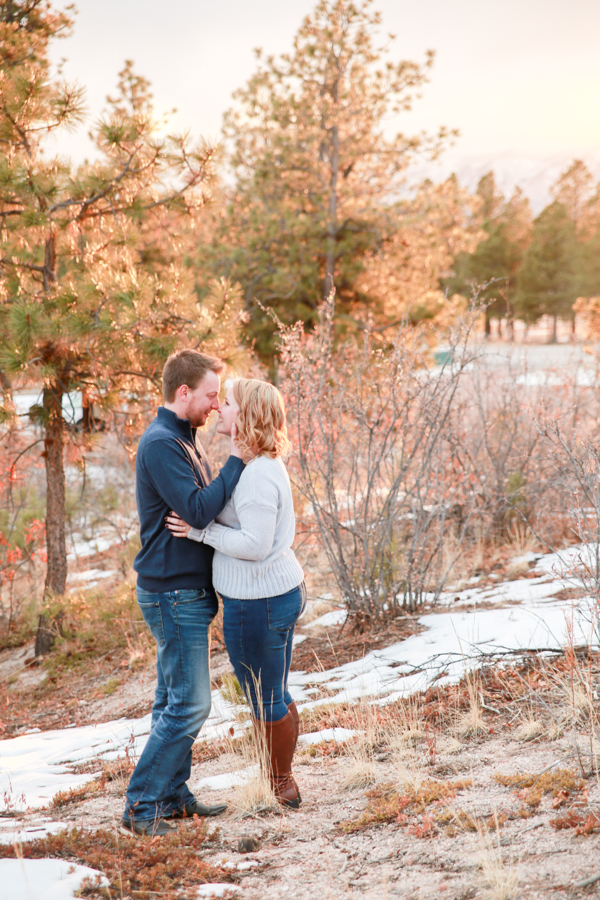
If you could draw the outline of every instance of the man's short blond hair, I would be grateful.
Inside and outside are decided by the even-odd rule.
[[[255,458],[262,455],[272,458],[287,455],[291,446],[287,436],[287,428],[285,406],[281,393],[270,383],[255,379],[240,378],[233,383],[233,395],[240,409],[238,421],[237,443],[245,459]]]
[[[221,360],[193,349],[185,349],[176,351],[169,356],[163,369],[162,378],[162,389],[164,401],[170,403],[174,401],[177,389],[183,385],[187,385],[191,391],[195,389],[209,371],[220,374],[225,367]]]

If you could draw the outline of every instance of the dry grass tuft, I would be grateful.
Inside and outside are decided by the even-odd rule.
[[[278,807],[269,779],[269,756],[264,729],[259,722],[255,727],[253,718],[247,711],[239,717],[252,724],[235,738],[231,732],[226,740],[230,745],[230,752],[235,753],[243,759],[246,771],[243,781],[237,788],[231,807],[234,818],[247,818]],[[259,709],[262,709],[261,686],[253,674],[256,695]]]
[[[561,687],[564,701],[561,705],[562,713],[561,720],[563,725],[571,725],[584,724],[589,719],[594,719],[595,715],[594,702],[590,686],[574,679],[570,679],[561,683]]]
[[[378,708],[369,704],[365,699],[353,708],[354,717],[353,730],[357,732],[353,739],[343,744],[345,755],[350,758],[350,766],[345,774],[342,786],[344,790],[350,790],[367,787],[376,781],[376,762],[375,755],[387,742],[389,738],[389,723],[384,727]]]
[[[462,713],[457,717],[456,724],[456,731],[462,738],[475,737],[488,732],[483,716],[483,709],[481,699],[481,686],[479,674],[469,673],[465,677],[469,703],[467,711]]]
[[[532,716],[527,716],[515,732],[515,739],[522,742],[529,742],[535,740],[544,734],[544,728],[542,723],[537,719]]]
[[[442,739],[438,745],[438,749],[441,754],[456,755],[462,751],[462,744],[454,737],[450,736]]]
[[[346,772],[342,784],[342,789],[348,791],[367,787],[376,781],[376,765],[367,750],[363,756],[358,755],[353,758],[349,768]]]
[[[490,900],[513,900],[517,895],[519,880],[518,875],[511,864],[507,864],[503,858],[500,845],[494,845],[487,832],[480,832],[481,840],[480,856],[481,884],[485,896]]]
[[[388,744],[391,750],[402,757],[406,755],[408,749],[413,747],[424,739],[426,733],[425,720],[423,715],[422,706],[417,699],[412,698],[406,701],[399,706],[396,726],[390,734],[388,731]]]
[[[229,672],[222,675],[222,683],[220,688],[220,692],[224,699],[233,705],[245,705],[246,699],[243,691],[235,674]]]

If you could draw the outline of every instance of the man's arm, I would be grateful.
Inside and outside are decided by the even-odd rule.
[[[199,484],[188,457],[182,446],[174,441],[159,440],[151,443],[145,448],[145,461],[147,471],[151,478],[155,488],[170,510],[174,511],[195,528],[203,529],[221,512],[234,489],[244,468],[244,462],[236,456],[230,456],[218,476],[207,487]]]

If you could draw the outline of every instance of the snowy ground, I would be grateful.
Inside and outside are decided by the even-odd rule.
[[[460,603],[462,611],[432,612],[418,619],[424,631],[383,649],[373,650],[362,659],[316,673],[291,672],[290,689],[300,708],[310,708],[335,701],[341,703],[366,698],[382,705],[426,688],[434,682],[439,684],[457,681],[487,653],[505,654],[530,649],[564,647],[569,631],[576,645],[591,644],[593,636],[586,600],[562,601],[553,598],[568,583],[559,576],[561,561],[553,554],[538,559],[539,577],[443,594],[442,604]],[[126,753],[138,756],[145,743],[151,722],[149,717],[43,732],[38,731],[0,742],[0,809],[9,810],[45,807],[57,792],[77,787],[94,778],[96,774],[73,774],[72,765],[118,758]],[[203,729],[202,738],[209,741],[225,735],[233,723],[236,731],[241,727],[236,720],[237,709],[215,689],[211,715]],[[333,611],[305,626],[329,625],[343,621],[342,611]],[[478,604],[496,604],[491,608],[478,609]],[[577,556],[575,548],[563,563]],[[327,687],[327,696],[318,696],[322,687]]]
[[[442,598],[441,611],[425,614],[418,620],[424,631],[385,648],[372,651],[362,659],[321,672],[291,672],[290,688],[301,709],[333,702],[341,703],[365,698],[382,705],[428,687],[433,683],[454,682],[482,660],[482,655],[492,653],[510,658],[511,651],[562,648],[571,634],[575,645],[588,645],[594,640],[587,601],[556,600],[555,594],[574,584],[560,575],[581,551],[580,547],[561,559],[549,555],[538,559],[536,576],[482,587],[473,586],[459,592],[447,591]],[[35,731],[0,742],[0,809],[14,817],[0,819],[0,843],[23,841],[64,827],[42,812],[56,793],[83,785],[97,775],[96,770],[80,775],[72,769],[84,763],[98,763],[129,754],[137,757],[145,743],[150,724],[150,716],[45,732]],[[83,874],[66,875],[66,865],[51,867],[37,878],[43,866],[7,859],[0,864],[0,899],[30,898],[60,900],[71,897]],[[224,736],[233,724],[236,731],[243,727],[236,720],[236,707],[228,702],[218,690],[213,692],[213,711],[201,734],[205,741]],[[218,790],[239,784],[253,772],[249,769],[201,779],[204,790]],[[304,744],[328,740],[346,741],[353,732],[338,728],[301,737]],[[343,612],[336,610],[310,623],[307,628],[343,622]],[[40,814],[23,822],[18,815],[26,810],[40,809]]]
[[[108,885],[107,879],[94,870],[85,866],[75,865],[65,860],[51,859],[1,859],[0,864],[0,900],[72,900],[80,886],[84,878],[101,878],[101,884]]]

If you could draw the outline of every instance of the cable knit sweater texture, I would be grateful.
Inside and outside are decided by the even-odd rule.
[[[289,476],[282,460],[261,456],[246,466],[230,499],[215,521],[202,531],[192,529],[189,535],[190,539],[201,540],[215,549],[213,561],[213,584],[223,596],[239,599],[254,599],[274,597],[291,590],[303,581],[303,571],[291,548],[295,534],[295,520]]]

